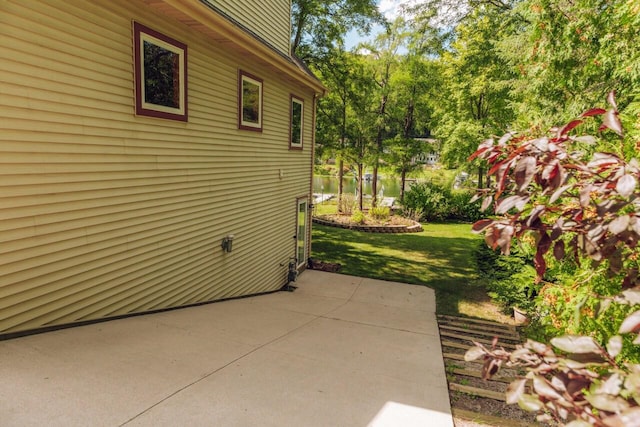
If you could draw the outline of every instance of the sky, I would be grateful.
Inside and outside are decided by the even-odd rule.
[[[421,0],[377,0],[378,9],[387,19],[392,20],[399,16],[401,6],[406,4],[409,5],[413,5],[421,3]],[[345,40],[345,48],[348,50],[355,46],[359,43],[368,40],[373,39],[377,33],[381,31],[383,28],[377,25],[373,27],[370,35],[363,37],[358,34],[356,30],[353,30],[348,33]]]

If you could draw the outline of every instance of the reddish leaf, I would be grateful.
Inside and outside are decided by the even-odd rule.
[[[593,158],[587,165],[588,168],[593,169],[606,167],[611,165],[615,165],[619,164],[619,158],[613,154],[607,153],[602,153],[598,152],[593,155]]]
[[[525,389],[526,379],[520,379],[510,383],[506,391],[506,404],[512,404],[517,403],[519,399],[524,393]]]
[[[485,234],[485,243],[490,247],[495,250],[497,246],[497,236],[495,228],[490,228]]]
[[[551,204],[555,202],[567,189],[571,187],[571,185],[566,185],[559,187],[552,195],[549,200],[550,205]]]
[[[491,167],[487,173],[487,175],[494,175],[495,173],[503,168],[505,164],[504,160],[503,162],[496,163],[492,168]]]
[[[613,373],[611,376],[597,386],[593,392],[596,393],[602,393],[612,395],[618,395],[622,388],[622,384],[623,380],[619,374]],[[623,337],[617,336],[620,340],[620,346]]]
[[[573,120],[561,128],[558,132],[558,137],[567,135],[570,131],[579,125],[584,122],[581,120]]]
[[[588,117],[597,115],[601,115],[607,112],[605,111],[607,110],[600,108],[594,108],[592,109],[591,109],[582,114],[580,117]]]
[[[484,380],[488,380],[498,372],[502,362],[501,360],[493,359],[486,359],[482,369],[481,375]]]
[[[514,195],[505,198],[499,201],[498,202],[495,210],[496,214],[503,214],[507,212],[516,205],[516,204],[521,197],[521,196]]]
[[[503,254],[509,254],[510,247],[513,236],[514,231],[515,231],[513,226],[502,226],[499,231],[499,235],[496,241],[496,245],[500,246],[501,250]]]
[[[611,108],[603,117],[603,126],[607,127],[622,137],[623,133],[622,125],[618,116],[618,112]]]
[[[485,197],[481,205],[481,211],[484,211],[489,208],[493,200],[493,196],[489,196]]]
[[[468,157],[467,161],[470,162],[476,158],[477,157],[478,157],[489,149],[489,147],[482,147],[475,151],[472,155]]]
[[[522,394],[519,399],[518,402],[519,407],[524,410],[530,412],[535,412],[540,411],[544,408],[544,404],[539,400],[537,396],[533,395],[526,394]]]
[[[608,427],[640,427],[640,407],[636,406],[622,412],[622,413],[611,416],[603,419],[604,424]]]
[[[607,96],[607,102],[612,106],[614,110],[617,110],[617,105],[615,99],[615,91],[613,90],[609,92]]]
[[[544,167],[541,174],[541,178],[545,180],[550,180],[554,178],[554,177],[558,172],[558,161],[559,160],[555,159],[548,164]]]
[[[496,193],[496,197],[497,197],[501,194],[505,187],[506,182],[509,174],[509,167],[506,166],[500,171],[501,175],[499,178],[498,185],[498,190],[500,190]]]
[[[472,231],[478,233],[482,231],[487,228],[487,227],[493,223],[493,220],[489,219],[483,219],[478,221],[472,225]]]
[[[608,224],[608,229],[612,234],[617,235],[627,230],[630,222],[630,218],[629,215],[623,215],[616,218]]]
[[[530,227],[539,217],[546,209],[546,206],[542,205],[536,205],[532,210],[526,223]]]
[[[629,403],[624,399],[607,394],[590,394],[584,397],[596,408],[604,411],[617,413],[629,408]]]
[[[554,246],[553,253],[555,258],[559,261],[563,259],[564,259],[565,253],[565,246],[564,241],[560,240],[557,240]]]
[[[637,268],[635,268],[628,271],[627,275],[624,279],[622,285],[623,289],[629,288],[636,285],[637,283],[638,274],[639,272]]]
[[[615,246],[611,245],[608,245],[603,248],[603,252],[607,249],[607,252],[611,251],[611,254],[606,255],[609,260],[609,271],[614,274],[617,274],[621,272],[623,267],[623,263],[621,251],[615,250]]]
[[[475,346],[468,349],[464,356],[465,361],[469,362],[472,361],[476,360],[481,357],[484,356],[485,352],[482,348]]]
[[[531,141],[531,144],[536,148],[541,151],[546,152],[548,149],[548,138],[544,137],[542,138],[536,139]]]
[[[537,252],[534,258],[534,263],[537,275],[537,282],[539,282],[542,278],[543,277],[546,270],[546,262],[544,259],[543,255],[539,252]]]
[[[616,185],[616,190],[621,196],[625,197],[629,197],[635,190],[637,185],[637,181],[634,176],[629,174],[625,174],[625,175],[621,177],[618,181]]]
[[[581,136],[574,138],[575,141],[583,143],[590,145],[594,145],[597,141],[596,138],[590,135],[583,135],[585,136]],[[605,110],[601,110],[604,112],[605,112]]]
[[[498,142],[498,145],[505,145],[514,135],[513,133],[509,132],[508,132],[502,136]]]
[[[493,139],[488,139],[479,144],[478,148],[475,153],[474,153],[468,158],[468,162],[479,156],[485,152],[493,147],[493,143],[494,143]]]
[[[550,400],[556,400],[561,398],[561,396],[542,376],[536,375],[533,379],[533,384],[535,392],[540,396]]]
[[[521,196],[516,202],[515,207],[518,211],[522,212],[528,202],[529,202],[530,198],[531,197],[527,197]]]
[[[594,353],[599,354],[601,351],[599,346],[591,337],[583,336],[563,335],[565,336],[556,337],[551,339],[551,344],[561,350],[573,354],[581,354]]]
[[[632,289],[628,289],[622,292],[622,297],[629,303],[634,305],[639,304],[640,304],[640,288],[637,287]],[[636,276],[638,272],[636,268],[635,272]],[[632,272],[628,273],[631,274]]]
[[[515,179],[516,183],[518,186],[519,191],[521,191],[527,187],[531,182],[535,172],[536,165],[536,161],[535,157],[529,156],[520,159],[517,163],[514,169]]]
[[[590,195],[593,188],[591,184],[588,184],[580,190],[579,196],[580,198],[580,203],[581,207],[586,208],[589,206],[590,200]]]
[[[564,169],[559,163],[554,169],[553,173],[551,177],[550,186],[552,188],[558,188],[564,182],[565,176]]]
[[[587,235],[591,241],[596,242],[600,240],[603,236],[606,230],[605,229],[602,225],[598,224],[591,226],[588,230]]]
[[[582,377],[574,377],[567,385],[567,393],[575,399],[579,396],[582,395],[583,391],[589,387],[591,383],[589,379]],[[583,365],[579,363],[573,361],[570,363],[574,363],[578,366]],[[569,359],[566,360],[569,361]]]
[[[576,419],[578,420],[574,420],[565,425],[565,427],[592,427],[592,424],[582,420]]]
[[[617,335],[610,338],[607,344],[607,350],[609,353],[611,357],[615,358],[620,352],[622,348],[623,342],[622,337],[618,335]]]
[[[619,333],[625,333],[636,332],[640,331],[640,311],[637,311],[626,317],[620,327]]]
[[[537,252],[542,254],[543,255],[548,251],[551,245],[552,241],[549,236],[545,231],[541,235],[540,239],[537,246]]]

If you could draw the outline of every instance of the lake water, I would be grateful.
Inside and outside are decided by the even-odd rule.
[[[313,193],[338,194],[338,178],[325,176],[314,176],[313,187]],[[378,181],[378,194],[382,190],[384,197],[400,197],[401,182],[400,179],[391,178],[393,179],[385,178]],[[357,186],[357,180],[352,177],[345,177],[343,180],[343,192],[346,194],[350,193],[355,194]],[[363,181],[363,191],[365,195],[371,195],[371,181]],[[407,183],[406,187],[408,188],[409,184]]]

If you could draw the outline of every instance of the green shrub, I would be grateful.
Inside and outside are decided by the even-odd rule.
[[[364,224],[366,219],[365,214],[361,211],[357,209],[356,209],[351,216],[351,221],[357,224]]]
[[[354,195],[350,193],[343,193],[341,198],[338,204],[338,211],[343,214],[350,215],[354,212],[354,210],[356,203],[356,199]]]
[[[449,200],[450,212],[448,219],[463,221],[474,222],[482,219],[486,214],[480,210],[480,201],[470,202],[474,194],[468,191],[453,191]]]
[[[482,213],[479,208],[479,202],[475,202],[471,203],[472,193],[467,191],[451,191],[449,185],[436,184],[432,182],[416,183],[405,193],[404,206],[406,212],[422,212],[421,220],[433,221],[454,220],[471,222],[482,218]]]
[[[402,210],[402,216],[417,222],[422,221],[420,220],[424,217],[422,209],[420,208],[413,209],[404,207]]]
[[[405,194],[404,203],[405,209],[421,210],[423,215],[421,219],[429,221],[441,221],[446,219],[450,209],[448,203],[448,198],[450,195],[450,191],[442,186],[429,182],[414,184]]]
[[[377,206],[373,207],[369,210],[369,214],[373,219],[381,221],[385,221],[389,219],[390,213],[390,207]]]
[[[513,247],[510,255],[503,255],[498,251],[490,249],[483,240],[474,251],[480,279],[484,282],[490,296],[499,303],[505,312],[510,313],[512,307],[517,307],[525,311],[531,311],[535,305],[534,297],[537,293],[538,287],[535,283],[536,272],[532,265],[533,256],[532,249],[525,243]]]

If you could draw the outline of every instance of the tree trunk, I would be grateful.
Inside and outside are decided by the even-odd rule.
[[[339,162],[338,179],[339,183],[338,184],[338,212],[342,214],[342,208],[343,186],[343,173],[344,161],[341,159]]]
[[[379,157],[383,152],[383,140],[384,124],[379,124],[376,139],[376,149],[377,151],[374,162],[374,166],[372,180],[372,201],[371,207],[377,207],[377,181],[378,177]],[[379,115],[382,121],[385,115],[387,100],[387,96],[386,94],[382,96],[379,111]],[[388,76],[388,70],[387,72],[387,78]]]
[[[406,180],[406,169],[403,168],[401,174],[401,183],[400,198],[400,202],[403,203],[404,203],[405,186]]]
[[[295,25],[294,34],[294,39],[291,48],[291,53],[295,55],[298,47],[301,41],[303,31],[303,27],[305,23],[306,17],[306,11],[305,7],[301,5],[300,8],[298,17],[297,21]]]
[[[359,162],[358,167],[358,179],[357,183],[358,195],[358,206],[360,211],[363,211],[363,164]]]
[[[483,185],[483,181],[484,171],[482,166],[479,166],[478,169],[478,189],[480,189],[484,188]]]
[[[372,179],[371,187],[372,197],[371,206],[372,208],[377,206],[377,188],[378,170],[378,166],[377,161],[376,159],[376,163],[373,168]]]
[[[342,117],[340,143],[340,154],[341,156],[345,149],[346,131],[347,107],[346,98],[345,94],[342,98]],[[339,181],[338,192],[338,213],[342,213],[342,203],[343,191],[344,161],[341,159],[339,163],[339,172],[338,177]]]

